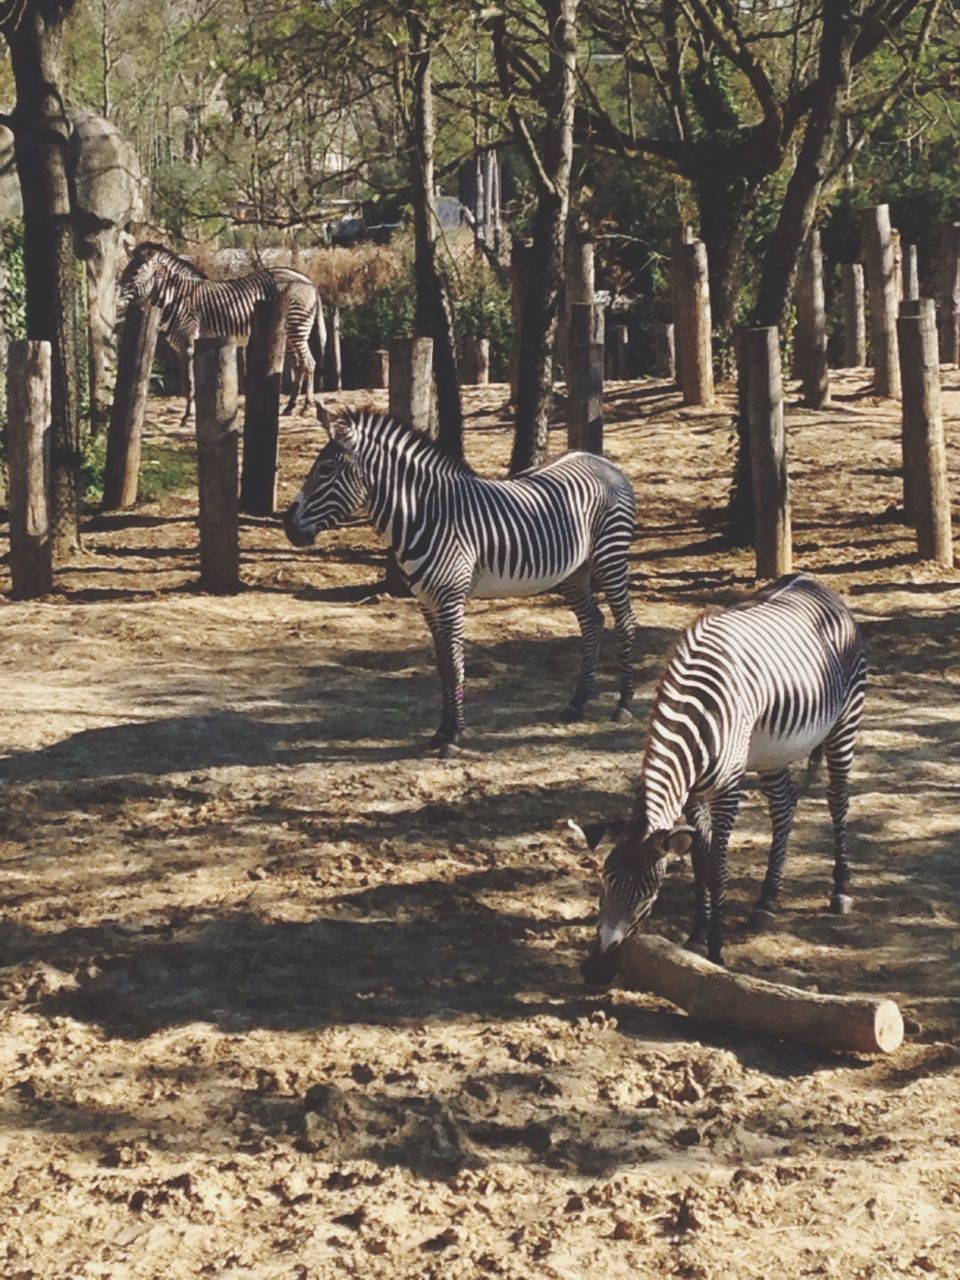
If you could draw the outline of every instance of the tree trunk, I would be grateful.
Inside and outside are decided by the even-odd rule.
[[[60,51],[63,16],[72,6],[72,0],[41,4],[35,0],[25,10],[15,30],[7,34],[16,86],[16,103],[12,116],[15,158],[24,212],[24,260],[27,290],[26,317],[28,339],[51,342],[52,406],[52,445],[50,459],[51,541],[54,561],[63,560],[79,549],[79,477],[82,458],[76,368],[76,304],[77,274],[66,149],[71,126],[65,115],[61,91]]]
[[[416,334],[433,338],[433,364],[437,390],[438,418],[438,443],[447,455],[456,459],[463,459],[463,416],[451,305],[437,262],[438,223],[436,209],[434,174],[434,146],[435,132],[430,65],[431,49],[427,31],[419,15],[410,11],[407,16],[414,101],[411,147],[415,248],[414,272],[416,296],[414,325]]]
[[[516,430],[510,468],[512,474],[543,462],[546,452],[553,391],[553,353],[562,295],[564,251],[573,151],[573,128],[576,99],[576,32],[577,0],[539,0],[549,28],[549,58],[541,104],[545,114],[539,153],[530,155],[537,178],[537,196],[528,279],[521,330],[516,413]]]

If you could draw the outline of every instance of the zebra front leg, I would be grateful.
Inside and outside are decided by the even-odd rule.
[[[192,340],[181,350],[181,357],[186,399],[185,407],[181,422],[181,429],[186,428],[190,423],[194,415],[195,403],[195,379],[194,346]]]
[[[770,927],[774,922],[785,863],[788,842],[796,806],[796,790],[788,769],[784,769],[773,773],[759,773],[759,780],[761,791],[767,801],[772,825],[772,837],[767,869],[759,897],[749,919],[748,927],[756,931],[761,931]]]
[[[713,798],[710,804],[712,835],[707,863],[707,887],[709,895],[708,958],[717,965],[722,965],[723,925],[727,876],[727,849],[740,804],[740,777],[736,782]]]
[[[281,412],[281,416],[289,416],[293,413],[300,391],[300,367],[296,354],[288,344],[285,353],[284,372],[289,369],[291,380],[291,393]]]
[[[464,691],[463,636],[463,599],[443,601],[435,610],[422,605],[421,609],[433,636],[437,668],[441,683],[442,695],[442,717],[440,726],[428,744],[429,748],[439,748],[441,756],[452,754],[466,729],[463,709]]]
[[[701,799],[692,797],[684,811],[685,818],[696,831],[691,853],[694,878],[694,892],[695,896],[693,925],[691,933],[684,944],[685,948],[704,956],[707,954],[707,936],[710,913],[710,902],[707,877],[708,862],[712,831],[709,806]]]
[[[847,726],[834,736],[828,737],[825,747],[828,775],[827,800],[834,831],[834,869],[833,873],[834,889],[829,909],[835,914],[847,914],[853,909],[853,899],[849,894],[849,868],[847,856],[847,818],[849,803],[849,776],[852,762],[854,727]]]
[[[562,719],[569,722],[583,719],[586,706],[594,692],[598,667],[600,637],[603,627],[603,620],[591,587],[589,566],[585,566],[560,585],[560,591],[564,599],[576,616],[580,628],[582,643],[581,663],[577,685],[571,700],[562,713]]]
[[[626,567],[624,563],[613,576],[600,570],[598,577],[613,616],[618,642],[621,667],[620,697],[612,718],[616,721],[623,722],[632,719],[632,703],[635,690],[634,659],[636,623],[628,593]]]

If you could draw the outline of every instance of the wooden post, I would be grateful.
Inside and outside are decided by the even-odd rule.
[[[822,253],[819,230],[813,230],[801,256],[796,287],[797,319],[794,341],[794,374],[801,380],[801,398],[804,406],[820,409],[829,399],[829,376],[827,358],[827,337]]]
[[[894,266],[894,255],[888,205],[880,205],[861,211],[861,233],[869,296],[871,341],[876,393],[882,396],[899,399],[901,394],[900,371],[897,347],[896,321],[898,304]]]
[[[604,318],[604,304],[576,303],[571,308],[567,367],[568,403],[568,448],[602,454],[603,446]]]
[[[756,574],[758,579],[774,579],[792,570],[792,553],[790,500],[784,419],[779,337],[777,327],[745,329],[742,334],[743,354],[747,369],[747,411],[754,499]]]
[[[844,366],[850,368],[861,367],[866,364],[866,330],[864,300],[864,279],[863,266],[859,263],[843,264],[842,271],[843,324],[843,358]]]
[[[235,341],[222,338],[199,338],[195,346],[196,410],[198,465],[200,552],[200,585],[204,590],[222,594],[235,592],[239,587],[238,446],[238,397]]]
[[[275,299],[257,302],[254,307],[246,360],[246,391],[244,411],[243,450],[239,503],[240,510],[253,515],[273,515],[276,506],[279,453],[279,401],[286,342],[286,299],[282,296]]]
[[[433,339],[428,337],[393,339],[389,352],[389,411],[391,415],[424,432],[432,435],[435,416],[433,409]]]
[[[620,324],[611,327],[611,339],[613,376],[618,379],[623,380],[628,379],[629,359],[629,332],[627,326]]]
[[[685,246],[693,243],[693,233],[689,224],[682,224],[674,230],[671,241],[671,305],[675,339],[675,354],[676,378],[678,385],[682,385],[684,356],[683,343],[685,338],[684,325],[685,300],[687,292]]]
[[[131,507],[137,499],[142,444],[142,431],[151,374],[159,329],[160,309],[149,304],[145,307],[133,301],[128,307],[119,343],[116,381],[108,428],[103,489],[102,510],[110,510]]]
[[[916,244],[906,244],[903,251],[903,300],[913,301],[919,299],[918,249]]]
[[[465,352],[465,382],[474,385],[487,385],[489,381],[490,349],[490,341],[486,338],[471,338],[466,341]]]
[[[960,222],[945,223],[942,229],[941,277],[939,291],[940,297],[940,354],[944,363],[960,365]]]
[[[903,251],[901,235],[897,228],[891,228],[890,235],[893,258],[894,285],[897,304],[904,298],[903,282]]]
[[[903,391],[902,424],[905,511],[916,527],[918,549],[920,556],[949,568],[953,566],[953,550],[950,505],[944,436],[940,400],[940,377],[935,305],[931,298],[902,303],[898,332]]]
[[[52,552],[48,498],[47,456],[51,440],[51,346],[49,342],[17,340],[8,345],[6,377],[7,411],[7,457],[9,473],[9,501],[11,596],[16,599],[28,599],[46,595],[53,587]]]
[[[533,243],[527,240],[513,239],[511,246],[510,266],[511,292],[512,333],[510,364],[510,397],[512,405],[516,403],[519,369],[519,355],[522,336],[523,319],[529,272],[529,264]]]
[[[676,363],[675,326],[671,323],[657,325],[655,332],[655,365],[657,376],[672,381],[676,380]]]
[[[370,352],[369,361],[369,386],[373,389],[386,389],[389,384],[389,351],[385,349],[376,349]]]
[[[580,304],[592,304],[594,300],[595,284],[595,259],[593,238],[569,224],[565,241],[565,312],[561,346],[561,357],[565,368],[571,339],[570,329],[573,306]]]
[[[433,411],[433,339],[428,337],[396,338],[391,343],[389,357],[389,411],[391,415],[431,435],[435,419]],[[409,586],[400,569],[393,550],[388,550],[385,572],[385,589],[390,595],[404,597],[410,595]]]
[[[338,391],[342,389],[342,362],[340,328],[340,314],[338,306],[332,306],[329,311],[329,322],[326,345],[324,354],[325,366],[325,386],[327,390]]]
[[[690,405],[708,405],[712,403],[714,395],[708,265],[706,246],[701,240],[683,246],[685,296],[681,310],[682,320],[679,347],[681,354],[680,376],[684,403]]]
[[[725,969],[657,935],[635,933],[624,942],[619,957],[619,984],[626,988],[652,992],[686,1010],[692,1018],[705,1024],[798,1041],[808,1047],[863,1053],[893,1053],[903,1041],[904,1022],[896,1002],[883,998],[822,995]]]

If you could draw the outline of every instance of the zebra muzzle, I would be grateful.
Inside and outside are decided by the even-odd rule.
[[[294,503],[287,510],[283,519],[283,525],[286,536],[293,545],[300,547],[311,545],[315,540],[315,533],[304,529],[298,522],[297,518],[298,504]]]
[[[615,979],[619,963],[620,943],[615,944],[605,950],[601,948],[599,939],[595,939],[590,952],[581,964],[580,971],[587,986],[598,988],[609,986]]]

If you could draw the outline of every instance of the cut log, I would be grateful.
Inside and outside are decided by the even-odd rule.
[[[697,1021],[729,1029],[775,1036],[822,1049],[868,1053],[892,1053],[901,1045],[904,1033],[903,1020],[897,1004],[890,999],[824,995],[732,972],[657,935],[633,935],[623,943],[619,960],[619,982],[623,987],[653,993],[679,1006]]]

